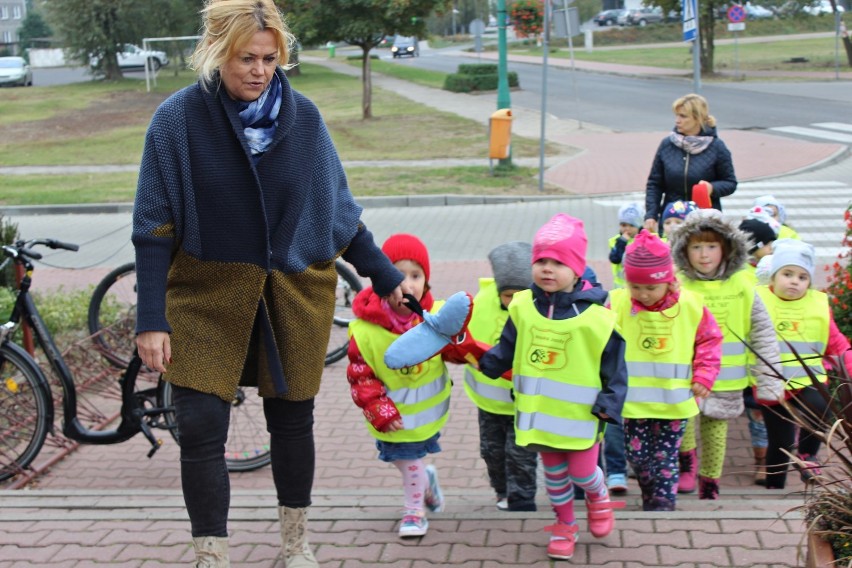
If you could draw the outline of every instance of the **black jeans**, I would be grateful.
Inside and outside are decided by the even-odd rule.
[[[184,498],[191,523],[193,537],[210,536],[227,537],[227,521],[230,497],[230,483],[225,458],[225,443],[227,439],[231,405],[217,396],[174,385],[174,402],[180,439],[181,476]],[[296,402],[264,398],[264,412],[270,437],[271,466],[279,505],[294,508],[309,507],[315,464],[315,451],[313,433],[314,399]]]
[[[818,453],[821,443],[819,438],[809,433],[807,428],[797,427],[787,410],[781,405],[765,406],[762,410],[768,437],[768,447],[766,461],[767,480],[766,487],[776,489],[785,487],[787,473],[790,457],[785,454],[782,449],[801,455],[814,456]],[[818,416],[825,418],[831,415],[825,401],[812,385],[801,390],[790,400],[790,404],[799,409],[802,417],[807,418],[809,408]],[[798,445],[795,439],[798,429]]]

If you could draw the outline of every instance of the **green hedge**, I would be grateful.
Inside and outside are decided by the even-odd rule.
[[[446,77],[443,89],[455,92],[464,92],[496,90],[498,87],[498,66],[495,64],[459,64],[456,74],[451,74]],[[510,88],[519,86],[519,80],[516,72],[510,71],[507,75]]]
[[[491,73],[489,74],[478,74],[474,75],[462,74],[451,74],[446,77],[443,89],[454,92],[490,91],[498,89],[498,73]],[[516,72],[510,71],[507,76],[510,89],[519,86],[519,80]]]
[[[498,66],[495,64],[459,64],[457,71],[458,74],[467,75],[485,75],[498,73]]]

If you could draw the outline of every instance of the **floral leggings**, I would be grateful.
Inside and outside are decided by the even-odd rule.
[[[625,450],[626,458],[633,468],[642,491],[643,505],[673,510],[676,500],[676,489],[679,479],[678,452],[687,420],[651,419],[624,419]]]

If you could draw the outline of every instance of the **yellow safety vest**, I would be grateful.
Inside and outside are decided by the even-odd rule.
[[[493,345],[497,343],[510,313],[502,307],[496,284],[493,278],[479,278],[479,291],[474,299],[474,308],[468,327],[469,332],[478,340]],[[511,382],[502,378],[492,379],[486,376],[470,365],[465,365],[464,388],[471,401],[479,408],[490,413],[509,416],[514,414],[514,402],[511,396]]]
[[[425,441],[440,431],[447,420],[450,402],[451,382],[445,365],[440,354],[418,365],[397,370],[389,369],[384,363],[384,353],[393,341],[400,336],[378,325],[361,320],[355,320],[349,323],[349,336],[355,339],[362,356],[378,378],[383,382],[387,390],[387,395],[395,404],[402,418],[404,429],[396,432],[380,432],[366,421],[369,432],[377,439],[390,442],[414,442]]]
[[[790,227],[782,224],[779,230],[778,239],[789,238],[801,240],[800,236],[794,229]]]
[[[624,277],[623,262],[619,263],[610,263],[613,274],[613,288],[624,288],[626,283]],[[620,233],[610,238],[608,242],[610,251],[611,251],[620,235]],[[630,239],[627,244],[631,243],[634,239]]]
[[[830,322],[828,297],[825,293],[810,289],[801,299],[789,301],[780,299],[766,286],[758,286],[757,291],[766,306],[775,328],[782,362],[782,371],[787,382],[786,389],[793,390],[804,388],[812,384],[807,374],[787,344],[788,342],[819,378],[820,382],[828,382],[822,362],[822,358],[828,345]]]
[[[517,444],[523,446],[538,445],[567,450],[588,448],[600,440],[603,430],[602,422],[591,412],[601,390],[600,363],[603,351],[616,326],[614,314],[602,306],[592,305],[578,316],[562,320],[551,320],[541,315],[535,308],[531,290],[516,293],[509,307],[510,315],[518,331],[513,364],[513,385],[515,396],[515,430]]]
[[[751,265],[750,263],[746,263],[740,271],[743,272],[747,275],[749,279],[749,283],[752,288],[756,287],[758,285],[758,281],[756,271],[756,267]]]
[[[622,414],[625,418],[683,419],[698,415],[699,409],[691,389],[694,352],[694,339],[703,315],[701,295],[687,290],[681,290],[678,303],[670,308],[661,312],[640,311],[631,315],[631,298],[628,290],[615,290],[610,293],[610,305],[626,343],[626,361],[628,373],[628,391]]]
[[[754,299],[755,278],[745,269],[741,269],[726,280],[699,280],[691,279],[681,272],[677,275],[682,288],[702,294],[705,305],[713,315],[723,335],[721,369],[712,390],[717,392],[730,391],[739,391],[756,382],[749,374],[749,364],[753,359],[743,340],[749,340],[752,325],[751,316]]]

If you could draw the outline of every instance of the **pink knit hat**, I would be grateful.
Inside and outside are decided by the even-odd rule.
[[[582,221],[578,219],[559,212],[537,231],[533,241],[532,260],[533,264],[541,258],[551,258],[569,267],[578,277],[584,274],[586,263],[587,239]]]
[[[675,278],[670,247],[655,234],[642,230],[626,248],[623,263],[624,275],[627,282],[637,284],[655,284],[672,282]]]

